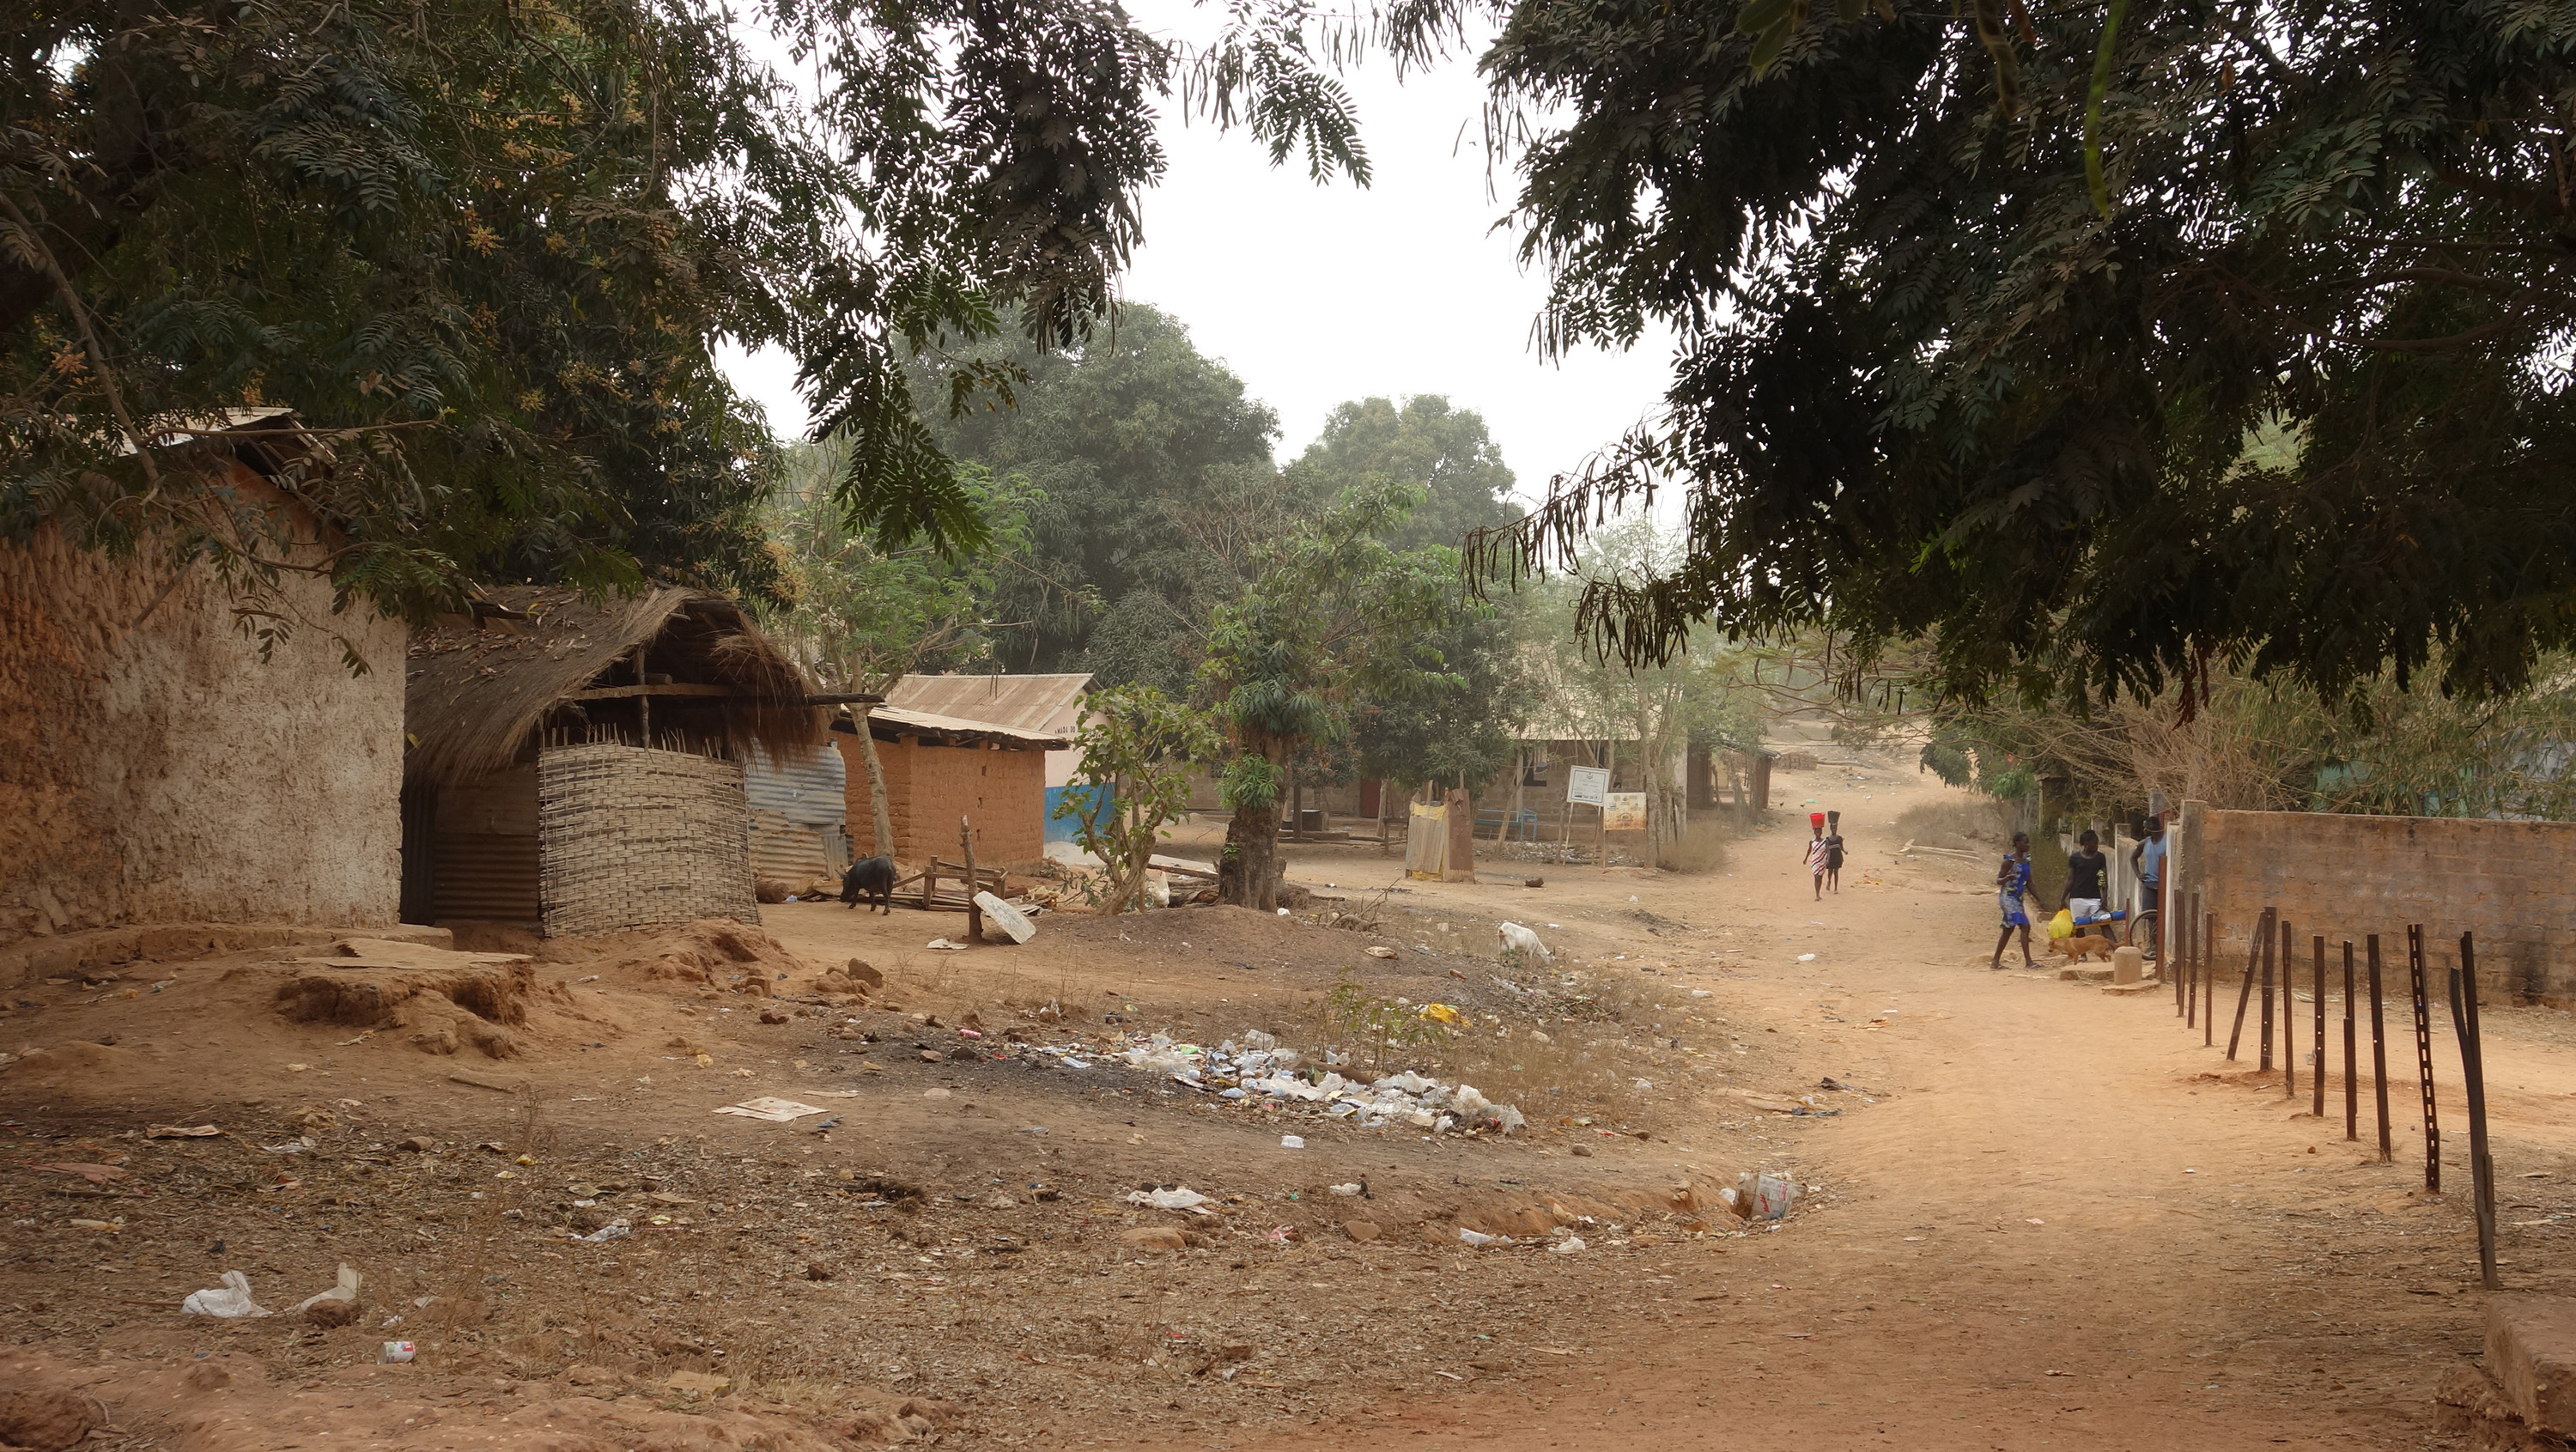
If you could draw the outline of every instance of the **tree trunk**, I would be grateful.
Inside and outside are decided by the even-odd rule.
[[[891,827],[889,802],[883,769],[875,746],[867,712],[862,708],[855,723],[862,748],[862,758],[868,782],[874,840],[873,855],[891,857],[894,849],[894,835]]]
[[[1657,869],[1664,865],[1665,833],[1662,811],[1663,789],[1661,780],[1663,763],[1655,749],[1657,743],[1644,730],[1641,721],[1640,740],[1640,756],[1643,768],[1643,785],[1647,834],[1646,865]]]
[[[1150,860],[1157,837],[1157,828],[1144,824],[1122,779],[1116,786],[1122,804],[1117,810],[1119,859],[1111,864],[1113,891],[1101,910],[1111,915],[1141,909],[1144,891],[1143,880],[1150,867]]]
[[[1276,909],[1278,805],[1275,801],[1260,806],[1238,805],[1229,819],[1225,849],[1219,864],[1219,901],[1267,912]]]

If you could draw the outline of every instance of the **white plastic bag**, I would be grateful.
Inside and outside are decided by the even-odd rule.
[[[292,1308],[290,1314],[302,1314],[322,1302],[331,1301],[354,1303],[361,1283],[361,1275],[347,1264],[338,1267],[337,1282],[333,1287],[306,1299]]]
[[[183,1300],[181,1313],[228,1318],[264,1317],[274,1314],[254,1302],[246,1275],[236,1270],[227,1270],[221,1274],[222,1287],[194,1291]]]
[[[1163,1210],[1196,1210],[1207,1203],[1210,1198],[1186,1187],[1131,1192],[1127,1197],[1127,1203]]]
[[[1788,1214],[1798,1199],[1799,1188],[1794,1180],[1784,1177],[1748,1172],[1739,1175],[1733,1207],[1739,1215],[1749,1219],[1780,1220]]]

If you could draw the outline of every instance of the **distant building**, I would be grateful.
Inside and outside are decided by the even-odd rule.
[[[917,865],[933,856],[959,861],[961,817],[974,825],[978,867],[1039,859],[1043,855],[1046,832],[1048,753],[1069,748],[1068,737],[885,705],[873,708],[866,717],[885,778],[895,859]],[[843,718],[831,725],[845,764],[848,820],[854,840],[864,847],[873,837],[870,790],[855,721]]]
[[[1017,731],[1064,738],[1067,744],[1045,752],[1043,820],[1046,840],[1072,840],[1074,823],[1053,814],[1081,771],[1081,752],[1070,744],[1079,731],[1094,677],[1088,673],[1013,675],[913,674],[900,677],[886,692],[887,706],[1010,728]],[[850,820],[865,822],[864,814]]]
[[[124,559],[82,546],[48,523],[0,549],[0,941],[104,926],[149,923],[285,923],[355,927],[392,926],[399,906],[398,809],[405,626],[357,606],[336,615],[328,578],[287,571],[269,598],[238,602],[211,567],[173,564],[152,542]],[[166,487],[202,489],[210,503],[261,512],[285,535],[287,564],[314,565],[342,541],[331,517],[300,492],[328,468],[288,408],[263,408],[171,423],[152,444]],[[238,605],[272,612],[294,623],[265,661]],[[368,667],[353,675],[343,650]]]
[[[792,766],[811,763],[824,744],[824,716],[802,672],[727,598],[694,590],[659,586],[633,598],[589,605],[573,590],[525,588],[496,592],[498,613],[451,621],[421,636],[411,649],[402,798],[405,917],[418,921],[486,920],[542,926],[547,935],[587,934],[721,916],[756,923],[744,763],[756,757]]]

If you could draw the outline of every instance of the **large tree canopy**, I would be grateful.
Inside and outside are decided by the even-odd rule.
[[[1366,171],[1337,91],[1269,58],[1296,37],[1239,16],[1211,50],[1184,57],[1142,33],[1109,0],[769,0],[741,18],[773,31],[811,82],[801,94],[744,49],[728,7],[701,0],[103,0],[11,7],[0,42],[0,531],[53,523],[110,548],[152,538],[245,577],[283,568],[275,546],[234,532],[222,509],[160,480],[143,443],[224,407],[291,404],[335,458],[303,487],[354,539],[329,567],[344,594],[417,609],[490,575],[631,581],[640,567],[764,588],[773,580],[751,519],[766,484],[767,435],[712,364],[720,339],[788,348],[821,433],[848,439],[836,498],[850,521],[901,543],[982,544],[977,503],[920,415],[901,360],[919,346],[942,351],[949,408],[1008,393],[1019,369],[990,346],[1011,318],[1031,341],[1076,346],[1107,313],[1113,279],[1140,235],[1135,198],[1161,171],[1154,107],[1188,64],[1196,101],[1325,174]]]
[[[2576,628],[2576,418],[2566,354],[2576,315],[2576,205],[2566,100],[2576,76],[2576,7],[2505,0],[2126,0],[2080,5],[1634,0],[1435,0],[1396,11],[1392,43],[1417,54],[1440,47],[1472,13],[1501,27],[1481,59],[1517,169],[1525,255],[1552,272],[1544,345],[1626,344],[1655,319],[1681,338],[1665,414],[1552,488],[1552,504],[1490,544],[1489,569],[1562,563],[1604,508],[1655,486],[1686,493],[1691,547],[1672,573],[1595,583],[1583,619],[1596,639],[1633,659],[1661,656],[1700,619],[1741,635],[1827,624],[1864,644],[1930,634],[1946,691],[1972,698],[2006,686],[2148,693],[2226,658],[2325,688],[2436,666],[2455,690],[2509,691]]]
[[[1109,325],[1074,347],[1046,351],[1025,344],[1005,357],[1020,374],[1010,407],[975,407],[935,424],[944,447],[958,458],[1026,476],[1045,497],[1029,513],[1037,548],[1029,566],[1004,578],[1001,610],[1018,625],[1002,640],[999,659],[1015,670],[1091,669],[1107,684],[1143,682],[1185,697],[1209,610],[1237,592],[1249,544],[1287,526],[1271,454],[1278,418],[1221,362],[1199,353],[1181,322],[1147,304],[1127,303]],[[917,385],[926,396],[948,392],[953,363],[927,350],[916,363]]]
[[[1480,413],[1456,407],[1443,395],[1416,395],[1398,404],[1380,396],[1346,402],[1333,409],[1319,435],[1286,471],[1303,496],[1327,500],[1344,489],[1380,478],[1418,484],[1427,491],[1425,502],[1406,516],[1389,542],[1401,550],[1432,543],[1457,548],[1471,531],[1508,524],[1520,512],[1509,498],[1514,480]]]

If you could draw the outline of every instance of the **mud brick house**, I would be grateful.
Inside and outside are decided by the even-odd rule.
[[[684,588],[658,587],[631,598],[590,605],[570,590],[527,588],[494,592],[488,612],[423,633],[410,650],[402,795],[403,903],[409,921],[481,920],[539,926],[553,937],[721,917],[757,922],[744,763],[756,757],[792,767],[811,763],[825,745],[823,705],[872,697],[815,697],[800,670],[727,598]]]
[[[1043,855],[1046,826],[1048,753],[1070,748],[1069,737],[886,705],[870,710],[866,719],[885,776],[895,859],[915,865],[934,855],[954,861],[960,853],[960,817],[974,824],[978,866],[1035,860]],[[871,822],[868,782],[855,720],[841,719],[831,725],[846,764],[848,822]]]
[[[291,570],[257,598],[237,598],[206,564],[176,561],[166,539],[148,538],[123,559],[79,544],[48,523],[0,549],[0,941],[129,923],[276,923],[360,927],[392,926],[399,906],[399,815],[405,625],[355,606],[335,614],[329,580]],[[153,440],[153,460],[169,488],[193,475],[206,508],[267,535],[289,565],[315,564],[341,541],[331,519],[303,494],[330,466],[288,408],[260,408],[174,422]],[[286,637],[262,643],[244,624],[278,617],[295,623]]]
[[[886,689],[887,706],[1006,727],[1025,732],[1071,739],[1078,734],[1094,678],[1090,673],[1044,674],[906,674]],[[1048,751],[1045,782],[1049,812],[1081,769],[1081,752],[1069,746]]]

